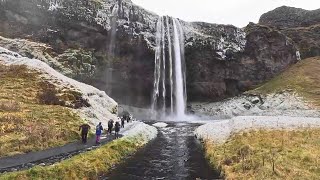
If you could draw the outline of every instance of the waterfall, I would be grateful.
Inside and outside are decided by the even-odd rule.
[[[109,56],[114,56],[115,52],[115,45],[116,37],[117,25],[118,15],[118,11],[119,9],[118,4],[115,4],[113,8],[111,13],[110,24],[111,27],[110,32],[109,50]]]
[[[162,21],[163,17],[159,18],[156,27],[157,28],[156,35],[156,41],[155,54],[155,58],[154,77],[154,87],[152,99],[152,103],[151,108],[153,113],[155,110],[158,102],[159,94],[159,89],[160,75],[161,77],[160,71],[161,65],[160,67],[161,57],[161,44],[162,36],[161,38],[162,25]]]
[[[156,32],[155,60],[154,79],[154,87],[152,99],[152,103],[151,108],[154,115],[156,114],[157,110],[162,109],[161,118],[167,118],[167,113],[166,109],[169,104],[170,106],[170,116],[180,120],[185,117],[186,99],[186,84],[184,50],[184,37],[182,27],[178,19],[167,17],[159,17],[156,27],[157,31]],[[166,102],[167,90],[166,86],[170,86],[170,103]],[[169,70],[167,70],[166,64],[169,64]],[[160,80],[162,81],[160,86]]]
[[[172,71],[173,66],[172,53],[172,48],[171,37],[169,32],[170,32],[169,22],[169,18],[166,18],[167,34],[168,45],[169,57],[169,62],[170,68],[169,66],[170,70],[169,72],[170,86],[170,101],[172,104],[173,100],[173,69]],[[173,110],[173,105],[169,106],[171,107],[170,110],[171,110],[170,112],[172,115],[174,111]]]
[[[185,51],[182,51],[181,47],[185,45],[181,44],[182,30],[181,26],[178,20],[173,18],[174,41],[174,45],[175,65],[175,94],[176,114],[178,118],[181,117],[185,116],[185,86],[184,73],[182,65],[183,64],[182,62],[184,54],[181,53]]]
[[[162,30],[161,28],[162,34],[162,85],[163,91],[162,89],[163,106],[163,110],[164,116],[166,112],[165,108],[166,110],[166,81],[165,83],[166,79],[166,63],[165,58],[166,60],[165,49],[165,35],[166,31],[165,33],[164,21],[162,17]]]

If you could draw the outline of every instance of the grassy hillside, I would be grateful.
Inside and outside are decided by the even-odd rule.
[[[228,140],[229,141],[222,145],[215,145],[209,141],[205,142],[205,146],[207,157],[213,166],[221,169],[226,179],[318,179],[320,176],[320,129],[315,129],[313,130],[291,131],[254,131],[235,135]]]
[[[59,146],[78,139],[78,128],[82,121],[79,116],[72,112],[72,109],[65,107],[65,103],[58,98],[58,91],[56,91],[54,85],[51,84],[42,80],[37,72],[29,70],[24,66],[5,66],[0,64],[0,138],[0,157],[45,149],[50,147]],[[67,97],[69,99],[74,97],[69,93]]]
[[[320,175],[320,129],[303,129],[299,131],[273,130],[269,131],[265,130],[246,132],[233,135],[226,143],[219,145],[215,144],[208,140],[204,143],[205,145],[206,155],[212,166],[220,169],[224,175],[226,179],[319,179]],[[304,99],[319,108],[320,104],[320,57],[313,57],[301,61],[291,67],[286,71],[254,90],[247,93],[261,94],[280,93],[284,91],[288,91],[296,93]]]
[[[289,69],[280,75],[258,88],[249,93],[259,93],[266,94],[276,92],[280,92],[286,90],[290,90],[294,91],[319,108],[320,106],[320,57],[314,57],[303,60],[289,68]]]

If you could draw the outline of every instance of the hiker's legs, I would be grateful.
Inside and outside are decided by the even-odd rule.
[[[81,132],[82,143],[86,143],[87,141],[87,133],[83,132],[82,134]]]
[[[86,133],[88,132],[84,133],[84,143],[87,143],[87,137],[88,133]]]
[[[96,135],[96,142],[97,144],[100,143],[100,135]]]

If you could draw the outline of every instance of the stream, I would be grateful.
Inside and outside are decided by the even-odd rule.
[[[175,179],[173,180],[182,179],[221,179],[219,176],[219,172],[213,170],[209,165],[204,156],[203,148],[201,146],[200,142],[194,137],[193,132],[198,125],[194,124],[180,123],[170,123],[166,128],[158,128],[159,132],[158,137],[141,150],[121,164],[114,167],[109,174],[101,179],[108,180],[146,180],[155,179],[159,180],[164,179]]]

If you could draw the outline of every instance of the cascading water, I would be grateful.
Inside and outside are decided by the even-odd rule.
[[[158,21],[156,27],[157,27],[156,36],[156,40],[155,55],[155,59],[154,78],[154,86],[152,102],[152,106],[151,108],[153,112],[154,113],[155,108],[156,110],[156,106],[158,103],[159,94],[160,88],[159,89],[160,78],[161,75],[160,72],[161,65],[160,67],[161,61],[161,53],[162,47],[161,49],[161,44],[162,36],[161,38],[162,24],[162,16]],[[153,117],[154,115],[153,113]]]
[[[177,19],[173,19],[174,39],[175,69],[175,84],[176,110],[177,116],[178,118],[182,117],[181,118],[185,116],[185,100],[186,102],[185,94],[185,82],[184,77],[185,72],[183,70],[182,64],[185,64],[181,61],[185,59],[181,57],[185,55],[180,52],[184,52],[185,51],[181,49],[184,47],[184,44],[181,44],[182,30],[180,23]]]
[[[118,4],[115,4],[113,7],[111,14],[110,23],[111,28],[110,31],[110,35],[109,50],[110,56],[114,56],[115,52],[114,53],[115,48],[115,44],[116,36],[117,26],[118,14],[119,8]]]
[[[170,102],[173,102],[173,73],[172,66],[173,68],[172,53],[172,46],[170,33],[167,33],[168,47],[169,55],[169,62],[170,68],[169,66],[170,70],[169,73],[170,85],[171,89],[170,87]],[[169,22],[169,18],[166,18],[166,20],[167,32],[170,32]],[[173,106],[169,106],[171,107],[170,110],[171,110],[170,112],[172,115],[174,111],[173,110]]]
[[[186,88],[185,73],[184,50],[184,37],[182,28],[178,19],[168,17],[159,17],[157,24],[156,40],[155,55],[155,60],[154,83],[154,88],[152,102],[152,109],[153,115],[158,115],[159,119],[159,114],[157,114],[159,107],[162,107],[161,118],[172,117],[177,120],[182,120],[186,117],[185,113],[186,103]],[[167,114],[166,108],[169,104],[166,100],[167,92],[166,86],[168,83],[170,87],[170,114]],[[166,69],[166,64],[169,64],[169,73]],[[162,80],[162,83],[160,87],[160,80]],[[168,76],[170,78],[165,78]]]

